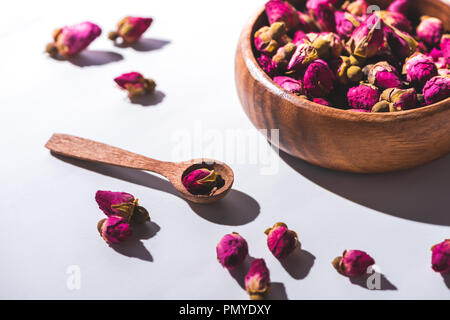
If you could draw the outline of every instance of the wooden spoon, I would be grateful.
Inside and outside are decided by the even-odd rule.
[[[234,174],[232,170],[228,165],[212,159],[194,159],[189,161],[176,163],[170,162],[160,161],[137,154],[101,143],[86,139],[64,134],[54,134],[46,144],[45,147],[57,154],[83,160],[136,169],[150,171],[165,176],[184,198],[195,203],[211,203],[221,199],[228,193],[231,188],[234,181]],[[224,185],[217,189],[212,191],[211,195],[197,195],[189,192],[182,183],[182,179],[187,173],[199,168],[207,168],[216,172],[224,181]]]

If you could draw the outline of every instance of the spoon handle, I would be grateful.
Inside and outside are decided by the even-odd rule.
[[[88,161],[102,163],[124,167],[150,171],[166,176],[170,174],[174,169],[176,163],[160,161],[137,154],[118,148],[94,141],[65,134],[54,134],[44,146],[53,152],[61,155]]]

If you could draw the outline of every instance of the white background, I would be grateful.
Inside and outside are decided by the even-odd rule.
[[[246,21],[265,1],[90,1],[10,1],[3,3],[0,15],[0,63],[1,149],[0,298],[130,299],[248,299],[236,279],[216,261],[215,246],[222,235],[236,230],[247,239],[252,257],[265,257],[274,283],[273,298],[305,299],[328,298],[358,299],[449,298],[450,283],[430,269],[431,246],[450,236],[450,156],[413,170],[392,174],[367,176],[333,172],[272,152],[271,159],[280,163],[277,175],[260,175],[264,164],[230,163],[235,172],[234,190],[222,202],[209,206],[191,205],[179,197],[166,181],[146,173],[59,159],[51,155],[43,146],[53,132],[68,133],[96,140],[160,159],[174,160],[179,142],[176,138],[181,132],[193,136],[200,125],[204,134],[194,141],[204,147],[203,155],[193,151],[193,156],[214,156],[214,134],[240,129],[250,134],[255,131],[241,108],[234,85],[234,54],[239,34]],[[144,236],[112,249],[98,235],[95,224],[104,216],[93,199],[97,189],[124,191],[134,194],[148,210],[154,223],[134,233]],[[71,62],[53,60],[43,53],[55,27],[91,20],[102,27],[103,33],[82,56]],[[371,254],[385,275],[383,290],[371,291],[338,274],[331,266],[331,260],[345,249],[362,249]],[[115,47],[105,36],[124,15],[152,16],[155,20],[138,49]],[[299,234],[303,249],[282,265],[268,252],[264,230],[277,221],[284,221]],[[116,87],[112,78],[128,71],[139,71],[156,80],[159,92],[143,106],[129,103],[125,93]],[[81,289],[68,290],[66,269],[75,264],[81,269]],[[245,269],[233,275],[240,280]],[[234,153],[234,148],[227,148],[225,154]]]

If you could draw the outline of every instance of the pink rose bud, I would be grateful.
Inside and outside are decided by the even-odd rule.
[[[317,31],[317,28],[314,22],[314,21],[309,14],[298,11],[299,19],[300,23],[299,25],[299,29],[306,33],[310,32],[314,32]]]
[[[337,9],[333,6],[336,1],[324,0],[307,0],[306,4],[306,8],[308,9],[310,15],[314,20],[321,31],[326,32],[335,32],[335,26],[334,13]]]
[[[372,57],[376,55],[383,44],[384,40],[384,33],[383,31],[384,25],[383,21],[379,18],[377,14],[372,14],[361,23],[361,25],[354,30],[350,39],[347,43],[347,48],[350,53],[355,56],[363,58],[368,58]]]
[[[297,95],[301,95],[304,93],[303,90],[303,86],[301,82],[301,81],[285,76],[278,76],[273,78],[274,82],[276,83],[284,89],[292,93]]]
[[[344,250],[342,257],[336,257],[332,263],[335,269],[340,273],[346,276],[351,277],[360,276],[366,274],[368,267],[376,263],[373,258],[369,256],[366,252],[358,250]]]
[[[417,27],[416,32],[419,39],[425,43],[430,46],[434,46],[439,44],[443,33],[443,24],[441,20],[433,17],[424,16],[421,19],[421,23]]]
[[[416,89],[421,89],[426,83],[430,79],[438,74],[436,65],[432,60],[425,55],[420,53],[416,53],[409,57],[406,61],[403,67],[403,74],[406,74],[407,81],[411,83]]]
[[[315,103],[320,104],[326,106],[331,106],[331,103],[325,99],[323,98],[314,98],[311,100]]]
[[[387,10],[391,12],[395,12],[403,14],[405,16],[409,15],[408,14],[409,6],[409,0],[394,0],[389,6]]]
[[[231,269],[236,267],[242,264],[246,258],[248,254],[248,246],[246,240],[241,236],[237,233],[233,232],[233,233],[225,235],[219,242],[216,247],[217,257],[220,264],[227,269]]]
[[[292,42],[296,45],[298,45],[302,44],[305,39],[309,41],[308,37],[307,36],[303,31],[299,30],[294,34],[294,37]]]
[[[372,107],[379,101],[380,95],[378,88],[370,84],[364,83],[356,87],[350,88],[347,94],[347,99],[350,107],[354,109],[363,109],[371,112]]]
[[[252,261],[252,262],[249,270],[245,278],[245,284],[246,290],[249,295],[251,300],[261,300],[265,298],[270,290],[270,273],[265,263],[264,259],[256,259]]]
[[[404,89],[391,88],[383,91],[380,97],[380,101],[387,101],[390,105],[390,112],[394,112],[399,111],[412,109],[418,106],[417,96],[416,92],[414,88]]]
[[[335,76],[325,61],[319,59],[310,64],[307,69],[304,76],[304,87],[306,92],[309,96],[318,98],[323,97],[329,95],[334,88],[333,81],[335,80]]]
[[[318,55],[317,51],[314,47],[309,41],[305,39],[303,43],[297,45],[296,51],[294,53],[287,67],[287,71],[292,71],[299,74],[302,74],[310,64],[314,61],[318,59]]]
[[[102,238],[108,243],[113,244],[123,242],[131,236],[132,232],[130,225],[126,219],[120,216],[111,215],[106,219],[100,220],[97,226],[99,232]]]
[[[298,237],[295,231],[289,230],[286,224],[280,222],[275,224],[272,228],[268,228],[265,232],[267,236],[267,244],[270,250],[274,256],[278,259],[284,259],[290,255],[295,249],[299,244]]]
[[[364,0],[357,0],[353,2],[351,2],[347,5],[345,5],[343,9],[344,9],[352,14],[356,16],[363,16],[367,14],[368,12],[368,3]]]
[[[449,58],[450,58],[450,34],[444,34],[441,38],[440,44],[440,48],[442,52],[444,57]]]
[[[450,272],[450,239],[447,239],[442,242],[433,246],[431,249],[432,251],[432,269],[436,272],[438,272],[442,274],[445,274]]]
[[[280,47],[286,44],[290,40],[286,34],[286,25],[282,22],[274,22],[270,27],[266,26],[260,28],[254,35],[254,42],[256,50],[264,54],[272,56],[278,49]]]
[[[295,52],[296,48],[295,44],[291,42],[282,47],[278,49],[276,54],[273,56],[272,60],[275,64],[277,69],[278,70],[284,73],[285,70],[291,58]]]
[[[222,177],[213,170],[209,170],[205,168],[197,169],[190,172],[183,177],[182,182],[185,187],[189,192],[193,194],[206,195],[212,195],[217,189],[221,187]]]
[[[116,215],[121,216],[129,221],[132,221],[138,223],[143,223],[150,220],[149,214],[147,210],[139,205],[138,200],[134,198],[134,196],[128,193],[122,192],[118,192],[106,191],[98,190],[95,195],[95,199],[100,209],[108,216]]]
[[[56,56],[58,55],[64,58],[73,57],[89,46],[89,44],[95,40],[101,33],[101,28],[96,24],[89,22],[83,22],[72,26],[68,26],[55,30],[53,34],[54,42],[47,45],[46,52],[52,56]]]
[[[127,90],[130,98],[133,98],[140,95],[150,94],[154,92],[156,87],[156,83],[151,79],[147,79],[143,77],[143,75],[137,72],[130,72],[117,77],[113,80],[119,85],[120,88]]]
[[[360,22],[355,16],[348,12],[340,11],[336,11],[335,14],[335,18],[336,30],[337,34],[346,40],[348,40],[351,36],[353,32],[356,28],[360,26]]]
[[[109,39],[114,41],[120,37],[124,43],[129,44],[134,43],[139,40],[143,33],[149,28],[153,21],[153,18],[131,17],[126,17],[119,21],[117,26],[117,30],[109,33],[108,36]]]
[[[327,60],[331,58],[339,58],[344,50],[344,45],[342,40],[338,34],[331,32],[325,32],[317,34],[307,34],[318,54],[320,59]]]
[[[270,24],[277,22],[284,22],[288,30],[291,30],[297,28],[300,22],[300,19],[296,9],[292,5],[286,1],[280,0],[270,0],[265,4],[265,8],[268,19]]]
[[[368,81],[372,84],[381,89],[396,88],[402,88],[402,81],[400,77],[395,68],[390,65],[385,61],[382,61],[368,67]]]
[[[272,58],[266,55],[262,54],[257,60],[262,69],[271,77],[273,77],[277,72],[277,65],[273,60],[272,62]]]
[[[387,42],[391,50],[391,52],[401,59],[402,61],[406,58],[410,56],[417,51],[418,42],[409,34],[393,27],[386,25],[384,29],[385,34]]]
[[[411,33],[412,31],[412,25],[410,21],[407,17],[400,13],[394,12],[384,11],[380,11],[380,13],[379,14],[384,23],[390,26],[405,32],[407,33]]]
[[[432,104],[448,98],[450,97],[450,77],[446,76],[436,76],[429,80],[424,87],[423,90],[424,97],[426,104]]]

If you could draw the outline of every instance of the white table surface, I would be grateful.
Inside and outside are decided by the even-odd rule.
[[[431,246],[450,236],[450,156],[413,170],[392,174],[365,176],[328,171],[271,150],[249,121],[240,106],[234,83],[234,53],[240,31],[246,21],[264,0],[222,2],[197,1],[10,1],[3,4],[0,14],[0,61],[1,151],[0,298],[51,299],[248,299],[239,283],[243,270],[232,276],[216,262],[215,246],[222,235],[236,230],[247,239],[252,257],[265,257],[274,285],[273,298],[318,299],[448,299],[450,283],[430,269]],[[209,206],[192,205],[180,198],[165,180],[147,173],[56,158],[43,147],[53,132],[73,134],[103,142],[160,159],[175,160],[205,156],[226,160],[235,170],[234,190],[222,202]],[[125,191],[135,195],[150,212],[153,224],[135,231],[140,237],[112,250],[98,235],[96,224],[103,216],[93,198],[98,189]],[[97,22],[104,32],[81,57],[72,62],[52,60],[43,52],[54,28],[86,20]],[[331,266],[331,260],[345,249],[361,249],[371,253],[385,276],[381,290],[368,290],[338,274]],[[137,50],[116,48],[105,36],[120,18],[129,14],[155,17],[154,23]],[[282,265],[268,252],[264,230],[277,221],[284,221],[298,233],[304,250]],[[132,104],[113,82],[114,76],[134,70],[156,79],[159,91],[155,97],[144,102],[147,106]],[[80,288],[71,290],[67,286],[70,265],[80,269]],[[232,138],[236,133],[244,140],[239,153]],[[252,161],[255,150],[269,151],[268,156]],[[262,174],[270,164],[276,173]]]

